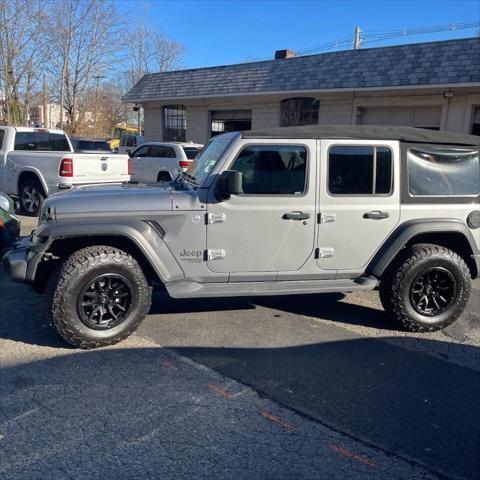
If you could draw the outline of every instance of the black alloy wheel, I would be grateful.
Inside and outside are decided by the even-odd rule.
[[[415,311],[422,315],[429,317],[433,317],[439,315],[447,310],[452,304],[456,297],[457,287],[457,283],[453,274],[445,268],[441,267],[430,267],[418,274],[412,283],[410,291],[410,301]]]
[[[111,329],[121,324],[128,315],[132,302],[132,286],[127,278],[121,275],[115,274],[105,274],[95,278],[84,287],[79,296],[77,308],[80,320],[88,327],[94,330],[106,330]]]

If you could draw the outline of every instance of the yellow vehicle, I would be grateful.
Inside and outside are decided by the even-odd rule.
[[[108,141],[108,143],[112,151],[118,149],[120,139],[123,133],[131,133],[136,134],[137,132],[137,127],[123,126],[117,126],[114,130],[113,137],[112,139]]]

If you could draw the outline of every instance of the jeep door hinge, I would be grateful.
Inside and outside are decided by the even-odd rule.
[[[226,217],[227,216],[223,213],[219,214],[207,213],[206,216],[206,224],[225,223]]]
[[[328,223],[332,223],[336,221],[336,213],[327,212],[323,212],[318,214],[317,219],[317,223],[321,224]]]
[[[207,261],[218,260],[224,259],[226,255],[226,254],[225,250],[221,249],[213,249],[209,250],[206,250],[206,255]]]
[[[334,248],[330,247],[325,247],[323,248],[317,248],[315,252],[315,257],[318,258],[330,258],[334,256]]]

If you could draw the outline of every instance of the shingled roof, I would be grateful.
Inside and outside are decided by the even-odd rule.
[[[413,44],[397,46],[343,51],[307,56],[258,62],[157,73],[144,75],[123,97],[124,102],[140,103],[145,101],[195,97],[241,95],[290,91],[303,91],[339,89],[353,89],[373,87],[381,88],[385,87],[465,84],[466,83],[480,83],[480,37],[445,41]]]

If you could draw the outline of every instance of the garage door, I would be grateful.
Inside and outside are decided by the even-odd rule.
[[[227,132],[238,131],[251,130],[251,123],[252,115],[251,110],[223,110],[221,111],[211,111],[211,136]]]
[[[404,125],[438,130],[440,128],[441,114],[441,107],[362,107],[360,111],[359,124],[368,125]]]

